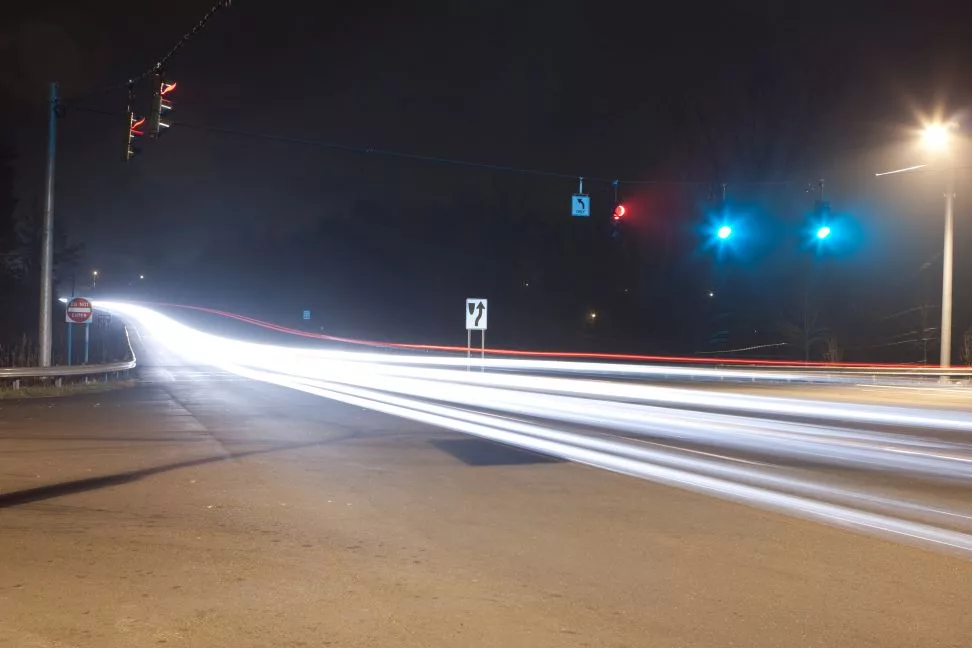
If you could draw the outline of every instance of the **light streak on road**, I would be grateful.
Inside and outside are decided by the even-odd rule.
[[[656,373],[685,364],[694,365],[687,373],[696,379],[707,374],[696,370],[700,365],[709,364],[720,367],[711,375],[722,378],[727,375],[721,370],[728,366],[743,367],[755,367],[758,371],[747,376],[764,381],[775,379],[789,380],[791,376],[784,371],[779,378],[767,372],[767,368],[790,370],[796,368],[804,370],[798,374],[800,380],[805,381],[815,377],[822,381],[847,381],[849,375],[855,372],[864,377],[880,374],[885,382],[894,377],[922,378],[932,375],[938,379],[943,370],[906,364],[880,364],[855,362],[801,361],[702,356],[686,357],[632,354],[618,354],[568,351],[543,351],[486,347],[483,352],[491,357],[551,358],[560,365],[569,360],[583,360],[574,366],[586,367],[585,372],[590,370],[590,361],[598,361],[601,367],[623,367],[627,365],[607,365],[606,362],[639,362],[654,365],[650,370]],[[343,337],[297,329],[222,310],[189,305],[139,302],[142,306],[171,308],[201,312],[241,322],[289,336],[363,347],[379,348],[383,351],[393,350],[450,352],[466,354],[466,347],[392,342]],[[960,377],[972,375],[972,370],[954,367],[948,373]],[[781,343],[736,350],[742,351],[786,344]],[[732,373],[732,376],[742,378],[748,375]],[[822,371],[810,373],[805,370],[814,368]],[[66,304],[66,298],[60,300]]]
[[[661,377],[653,366],[515,359],[486,360],[487,372],[468,371],[463,358],[284,347],[252,343],[206,334],[139,305],[99,303],[136,324],[148,344],[156,344],[194,364],[209,364],[234,374],[597,467],[830,524],[957,551],[972,557],[972,511],[966,503],[972,470],[972,416],[967,412],[922,406],[889,406],[727,391],[708,381],[695,388],[644,383]],[[681,367],[680,380],[699,372],[707,381],[717,377],[721,369]],[[800,372],[791,372],[787,380],[800,381]]]

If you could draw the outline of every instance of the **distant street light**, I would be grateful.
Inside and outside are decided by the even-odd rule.
[[[96,288],[97,281],[99,274],[98,270],[93,270],[92,273],[92,289]]]
[[[596,321],[597,317],[598,317],[597,312],[593,310],[589,312],[588,317],[591,322]]]
[[[945,195],[945,212],[943,258],[943,274],[941,334],[940,367],[945,368],[950,367],[953,311],[953,261],[955,177],[954,160],[948,159]],[[921,135],[922,144],[931,153],[947,155],[951,146],[956,125],[952,122],[938,122],[925,125]],[[928,165],[920,164],[892,171],[874,174],[881,176],[917,170]]]
[[[819,240],[823,240],[827,238],[831,235],[832,231],[829,226],[822,226],[816,231],[816,236]]]
[[[145,279],[145,275],[144,274],[140,274],[139,277],[140,280],[144,280]]]
[[[723,225],[717,230],[716,234],[719,239],[724,240],[728,239],[732,235],[733,231],[729,225]]]

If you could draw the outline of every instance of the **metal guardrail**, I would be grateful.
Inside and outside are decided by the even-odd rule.
[[[0,368],[0,380],[12,380],[16,382],[25,378],[55,378],[59,383],[62,378],[113,374],[120,373],[134,369],[138,365],[127,327],[124,330],[130,359],[113,363],[90,365],[56,366],[48,367],[16,367]]]
[[[717,380],[726,381],[787,383],[792,382],[821,383],[844,383],[902,385],[935,385],[967,386],[972,385],[972,367],[963,367],[944,369],[936,367],[801,366],[757,365],[743,367],[729,365],[714,367]],[[700,378],[704,378],[705,368],[700,368]]]
[[[24,367],[0,368],[0,379],[59,377],[69,377],[102,374],[118,373],[136,368],[136,360],[132,360],[106,364],[44,367]]]
[[[923,366],[839,365],[820,365],[780,364],[766,365],[755,363],[751,365],[715,365],[722,369],[728,370],[739,369],[757,370],[771,372],[800,372],[810,374],[830,374],[907,377],[940,377],[945,376],[967,378],[972,377],[972,366],[952,367],[945,369],[939,367]]]

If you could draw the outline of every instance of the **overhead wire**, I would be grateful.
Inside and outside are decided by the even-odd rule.
[[[502,164],[483,162],[381,148],[315,140],[181,122],[176,122],[172,126],[202,131],[322,148],[441,164],[545,177],[578,180],[602,184],[623,185],[659,185],[697,187],[712,186],[723,180],[678,179],[668,178],[636,178],[624,179],[600,177]],[[68,102],[74,103],[97,95],[128,88],[130,94],[133,86],[151,75],[162,71],[166,63],[200,31],[220,9],[231,7],[232,0],[217,0],[195,24],[177,40],[171,48],[150,67],[120,83],[107,86],[90,93],[61,100],[59,107],[61,111]],[[787,186],[805,182],[793,179],[757,180],[736,179],[730,184],[750,186]],[[94,113],[109,114],[113,113],[72,105],[70,108]],[[971,167],[954,167],[958,169],[966,169]],[[908,170],[919,170],[918,166]]]
[[[628,180],[526,167],[477,161],[376,147],[305,138],[180,121],[171,124],[172,129],[183,129],[319,148],[329,149],[367,155],[390,157],[454,166],[570,180],[600,184],[645,185],[649,184],[658,185],[706,187],[717,184],[714,180],[657,178],[653,179]],[[805,182],[791,179],[787,180],[736,180],[732,184],[737,185],[782,186]],[[79,106],[74,106],[73,110],[102,115],[123,117],[121,113]]]
[[[152,74],[161,71],[169,60],[194,36],[198,33],[219,10],[231,6],[233,0],[218,0],[189,31],[183,34],[169,50],[151,66],[121,82],[108,85],[87,93],[66,98],[62,98],[58,104],[62,105],[82,101],[92,97],[124,89],[130,88]]]
[[[181,122],[176,122],[173,126],[203,131],[351,152],[487,170],[591,182],[601,184],[608,183],[616,188],[620,184],[628,185],[713,186],[717,180],[658,178],[637,178],[625,179],[597,177],[578,173],[571,173],[468,160],[381,148],[315,140]],[[217,0],[195,24],[177,40],[173,46],[150,67],[120,83],[107,86],[88,94],[61,100],[59,108],[63,111],[65,104],[81,101],[96,95],[126,88],[131,96],[133,86],[151,75],[162,71],[166,63],[200,31],[220,9],[231,7],[232,0]],[[804,182],[801,180],[786,179],[772,180],[752,180],[738,179],[733,181],[732,185],[763,186],[785,186]],[[103,114],[111,113],[74,105],[72,109]]]

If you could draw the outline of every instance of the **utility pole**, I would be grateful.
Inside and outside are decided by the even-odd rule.
[[[58,84],[54,82],[50,83],[48,140],[42,232],[39,325],[39,366],[50,367],[52,363],[52,306],[53,296],[52,277],[53,255],[53,212],[58,92]]]

